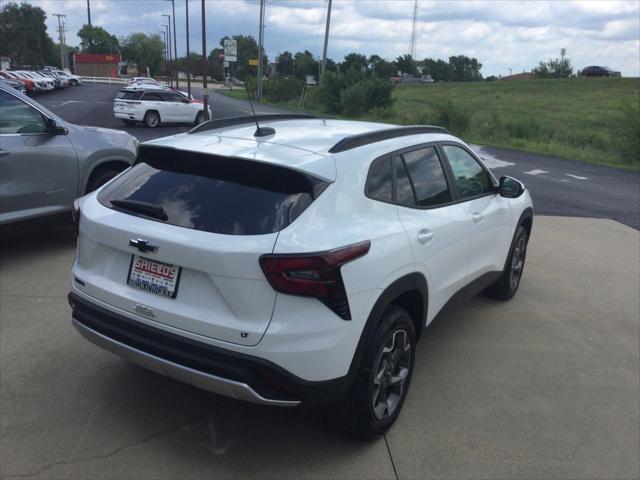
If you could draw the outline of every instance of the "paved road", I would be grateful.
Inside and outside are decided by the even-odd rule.
[[[505,303],[478,297],[465,306],[447,311],[425,330],[416,349],[416,369],[407,401],[397,423],[383,439],[369,443],[355,442],[327,428],[317,411],[263,407],[219,397],[138,368],[88,343],[72,328],[66,296],[75,245],[69,228],[0,244],[0,476],[4,479],[30,478],[49,479],[230,479],[245,478],[332,479],[489,478],[520,479],[597,478],[636,479],[640,477],[639,332],[640,233],[615,221],[541,216],[536,220],[521,288],[514,300]]]
[[[536,212],[541,214],[610,218],[640,230],[640,174],[617,169],[586,164],[580,162],[498,148],[474,147],[498,176],[505,174],[513,176],[523,181],[531,191],[534,199]],[[154,130],[138,126],[129,127],[112,117],[112,101],[119,87],[111,85],[93,85],[87,84],[80,87],[50,93],[37,98],[41,103],[65,119],[74,123],[122,129],[136,136],[142,141],[187,131],[191,127],[181,125],[163,126]],[[251,114],[248,103],[227,97],[212,90],[211,99],[215,118]],[[283,111],[276,108],[267,106],[257,106],[256,111],[266,113]],[[201,96],[202,88],[196,87],[193,92],[196,97]]]

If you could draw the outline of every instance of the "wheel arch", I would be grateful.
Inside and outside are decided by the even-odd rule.
[[[104,171],[112,170],[116,170],[120,173],[131,166],[130,162],[123,159],[108,159],[94,165],[86,179],[83,190],[84,194],[89,193],[87,190],[92,183],[94,179]]]
[[[349,371],[349,376],[354,379],[366,349],[387,308],[391,305],[395,305],[405,309],[412,319],[416,333],[416,339],[420,336],[426,322],[428,307],[428,284],[426,278],[421,273],[413,272],[397,279],[386,288],[378,297],[367,319],[355,351]]]

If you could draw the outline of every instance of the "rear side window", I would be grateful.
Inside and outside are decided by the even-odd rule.
[[[139,162],[100,192],[98,199],[104,206],[131,214],[182,227],[214,233],[234,235],[253,235],[273,233],[281,230],[294,221],[320,194],[329,184],[315,177],[282,167],[246,160],[162,149],[154,149],[144,153]]]
[[[116,98],[126,100],[136,100],[140,97],[140,92],[126,91],[119,91],[117,94]]]
[[[365,194],[370,198],[386,202],[392,202],[392,182],[391,157],[382,157],[373,161],[370,167],[366,183]]]
[[[450,202],[451,198],[444,171],[440,162],[435,147],[427,147],[414,150],[401,155],[407,170],[416,199],[417,206],[426,207],[430,207]]]
[[[396,202],[400,205],[413,207],[415,204],[415,198],[411,184],[403,161],[401,156],[396,156],[394,160],[396,172]]]

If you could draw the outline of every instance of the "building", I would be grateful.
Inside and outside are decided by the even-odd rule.
[[[74,74],[82,76],[109,77],[119,77],[119,64],[121,59],[119,54],[97,54],[77,53],[73,55],[74,63]]]

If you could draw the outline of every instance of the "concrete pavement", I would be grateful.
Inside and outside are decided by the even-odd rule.
[[[83,340],[72,328],[66,298],[69,268],[74,256],[74,242],[68,228],[0,242],[0,475],[4,478],[385,478],[541,478],[639,478],[640,414],[639,398],[640,232],[610,220],[539,217],[535,220],[523,282],[517,296],[507,304],[478,297],[465,306],[445,311],[425,332],[418,346],[416,371],[409,396],[399,420],[385,438],[371,443],[358,443],[328,429],[315,411],[262,407],[221,398],[135,367]]]

